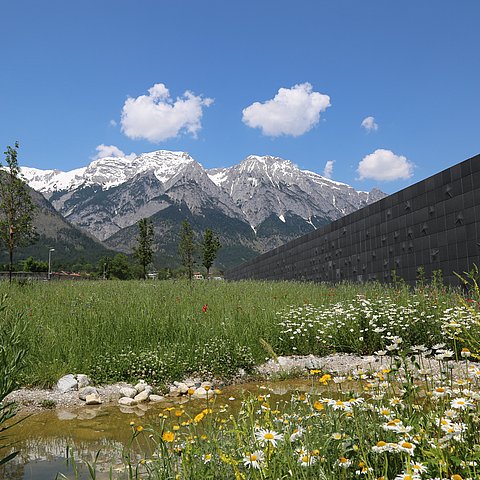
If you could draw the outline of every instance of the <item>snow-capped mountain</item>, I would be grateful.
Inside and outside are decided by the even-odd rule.
[[[84,229],[112,247],[128,252],[135,243],[135,228],[139,218],[151,217],[156,227],[158,248],[167,254],[172,249],[166,244],[175,242],[181,220],[186,217],[200,231],[210,225],[216,228],[224,245],[243,249],[243,257],[267,250],[384,197],[383,193],[375,189],[371,193],[357,191],[348,185],[327,179],[316,173],[300,169],[291,162],[277,157],[251,155],[238,164],[228,168],[206,169],[186,153],[161,150],[137,156],[101,158],[92,162],[86,167],[66,172],[55,170],[42,170],[24,167],[21,173],[31,186],[42,193],[67,220]]]
[[[56,191],[70,191],[82,186],[101,186],[104,190],[121,184],[144,172],[153,172],[157,179],[164,183],[188,165],[196,161],[185,152],[176,152],[161,150],[133,157],[105,157],[93,161],[86,167],[81,168],[66,172],[58,170],[43,170],[27,167],[22,167],[21,171],[31,187],[43,193],[47,198]]]
[[[347,184],[336,182],[326,178],[314,172],[300,169],[290,161],[276,157],[250,155],[239,164],[229,168],[208,170],[210,178],[227,192],[235,203],[240,207],[250,225],[255,228],[273,213],[284,223],[287,215],[295,214],[304,219],[315,228],[319,225],[318,220],[333,220],[345,215],[373,201],[383,198],[384,194],[375,189],[370,193],[357,191]]]

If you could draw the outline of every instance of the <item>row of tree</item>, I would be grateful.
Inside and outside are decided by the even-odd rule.
[[[180,234],[179,251],[181,258],[182,264],[185,268],[189,279],[192,280],[194,268],[196,264],[196,259],[195,255],[200,248],[201,252],[201,262],[207,272],[207,279],[210,274],[210,270],[217,255],[218,250],[221,248],[221,244],[217,235],[210,229],[205,229],[200,245],[197,244],[193,230],[190,224],[187,220],[184,220],[181,229]]]
[[[210,228],[204,231],[202,240],[199,245],[195,239],[195,234],[189,222],[184,220],[181,227],[178,249],[182,264],[189,279],[193,279],[194,269],[197,263],[196,255],[199,250],[201,251],[201,263],[206,269],[208,278],[210,274],[210,270],[217,256],[218,250],[222,247],[217,235]],[[144,277],[147,275],[147,267],[153,262],[154,250],[153,246],[154,240],[154,230],[152,221],[147,218],[141,218],[138,223],[138,228],[137,245],[134,249],[134,254],[142,266]]]

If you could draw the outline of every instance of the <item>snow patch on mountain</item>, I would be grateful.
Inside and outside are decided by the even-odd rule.
[[[45,170],[29,167],[21,167],[21,173],[30,186],[36,190],[42,192],[62,190],[72,190],[76,188],[84,182],[84,174],[88,167],[84,167],[65,172],[58,170]]]
[[[195,162],[193,158],[185,152],[177,152],[160,150],[142,154],[134,158],[113,156],[101,158],[93,161],[86,167],[65,172],[58,170],[43,170],[27,167],[22,167],[21,172],[31,187],[43,193],[50,194],[57,191],[72,190],[84,185],[88,186],[97,185],[106,190],[124,183],[142,173],[153,171],[155,175],[162,183],[167,181],[180,172],[187,166]]]

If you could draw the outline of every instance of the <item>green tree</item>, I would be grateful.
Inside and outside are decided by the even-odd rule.
[[[36,240],[36,234],[33,222],[35,207],[27,187],[26,183],[22,180],[17,158],[18,141],[13,148],[7,145],[7,149],[4,153],[6,163],[5,170],[0,176],[0,235],[4,242],[9,253],[9,278],[11,283],[12,278],[13,262],[13,255],[16,247],[28,245]]]
[[[193,270],[195,263],[194,255],[196,250],[196,246],[194,238],[194,233],[192,228],[190,224],[187,220],[183,220],[180,232],[180,242],[178,247],[182,265],[186,269],[189,280],[192,280],[193,274]]]
[[[202,265],[206,268],[207,272],[207,280],[209,277],[211,267],[216,258],[218,250],[221,248],[221,244],[217,235],[210,229],[206,229],[203,236],[202,249],[203,256]]]
[[[132,268],[127,256],[124,254],[120,253],[115,255],[111,261],[109,267],[109,276],[118,279],[123,280],[127,280],[133,278]]]
[[[134,255],[139,261],[143,268],[143,277],[146,278],[147,266],[152,262],[153,258],[153,246],[154,232],[153,225],[151,219],[143,218],[138,221],[137,225],[139,230],[137,238],[138,246],[134,250]]]
[[[47,272],[48,270],[48,262],[43,261],[34,259],[31,255],[30,257],[29,257],[23,261],[23,270],[27,272]]]

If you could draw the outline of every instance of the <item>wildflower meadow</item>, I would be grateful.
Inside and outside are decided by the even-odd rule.
[[[24,339],[32,359],[21,379],[26,384],[50,384],[66,371],[88,371],[97,382],[146,379],[160,390],[170,382],[191,375],[228,380],[236,377],[240,368],[254,379],[255,366],[280,355],[326,355],[339,352],[366,355],[372,360],[368,369],[339,373],[324,367],[303,372],[311,387],[307,392],[292,391],[288,400],[276,398],[268,387],[260,387],[261,393],[244,398],[239,409],[220,399],[218,390],[210,389],[204,403],[192,403],[193,408],[169,407],[162,409],[156,422],[144,426],[139,419],[124,427],[131,429],[131,443],[122,456],[122,467],[109,470],[111,479],[267,479],[472,480],[480,478],[480,367],[478,363],[480,328],[479,289],[473,281],[467,294],[436,284],[410,288],[402,284],[392,286],[343,284],[335,286],[293,283],[153,282],[94,282],[83,284],[14,285],[8,292],[12,308],[22,309],[29,320]],[[89,465],[92,478],[96,478],[95,463]]]

